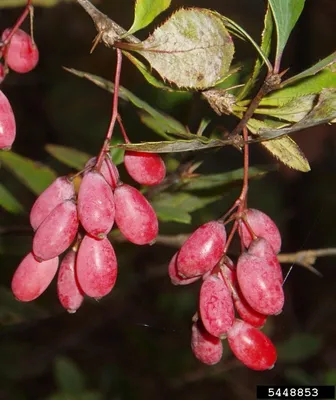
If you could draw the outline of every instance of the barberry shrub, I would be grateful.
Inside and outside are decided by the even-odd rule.
[[[57,273],[57,293],[61,306],[72,314],[82,306],[85,297],[99,299],[109,294],[116,284],[118,271],[118,242],[129,242],[135,245],[173,244],[177,249],[171,260],[167,260],[168,275],[173,285],[185,286],[198,281],[200,286],[198,303],[191,328],[191,349],[197,359],[210,366],[221,361],[225,340],[235,357],[249,368],[260,371],[273,368],[277,359],[276,347],[262,330],[268,318],[282,313],[285,306],[284,280],[279,260],[282,242],[281,234],[271,216],[256,208],[251,208],[248,201],[249,180],[268,170],[249,166],[249,148],[257,141],[286,166],[302,172],[310,171],[308,161],[296,143],[287,135],[299,130],[336,120],[336,54],[331,54],[299,74],[290,76],[282,65],[282,57],[288,39],[303,9],[304,0],[291,1],[268,0],[260,46],[237,23],[213,10],[191,7],[177,10],[145,40],[141,41],[133,34],[145,27],[170,6],[170,0],[145,0],[136,2],[134,23],[128,32],[99,11],[87,0],[76,0],[92,18],[98,31],[97,41],[115,49],[117,59],[114,82],[78,70],[67,69],[74,75],[87,79],[113,93],[112,116],[105,138],[93,157],[78,150],[50,144],[46,149],[52,156],[71,168],[68,175],[58,177],[50,167],[38,165],[10,150],[16,136],[14,112],[5,94],[7,73],[28,73],[37,66],[40,55],[33,37],[19,28],[31,9],[31,0],[18,21],[4,31],[0,45],[0,159],[4,166],[12,170],[38,196],[30,210],[30,221],[33,237],[31,248],[16,268],[12,281],[12,291],[16,299],[25,302],[37,299],[48,287]],[[128,58],[141,73],[147,82],[163,91],[178,92],[198,92],[217,115],[229,114],[237,119],[236,127],[227,135],[220,126],[212,131],[208,121],[200,115],[197,132],[145,102],[120,85],[123,57]],[[195,172],[201,163],[190,156],[185,163],[175,153],[217,149],[226,146],[237,148],[243,152],[243,171],[208,175]],[[165,223],[191,223],[191,213],[223,198],[217,193],[231,181],[240,181],[242,188],[240,194],[231,206],[225,206],[216,217],[205,219],[188,235],[171,235],[169,240],[158,233]],[[119,97],[140,109],[142,122],[166,139],[147,143],[139,136],[138,143],[131,143],[122,120],[122,111],[118,106]],[[255,65],[245,67],[232,65],[236,41],[242,38],[254,48],[256,53]],[[22,209],[4,186],[0,205],[8,211],[18,212]],[[118,123],[124,142],[115,139],[115,127]],[[218,195],[204,197],[201,193],[214,188]],[[124,170],[118,168],[123,162]]]

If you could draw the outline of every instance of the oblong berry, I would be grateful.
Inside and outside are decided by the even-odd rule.
[[[74,313],[81,305],[84,299],[83,291],[79,286],[75,272],[76,260],[76,252],[72,249],[67,252],[60,265],[57,281],[57,290],[58,298],[62,306],[70,313]]]
[[[165,165],[161,157],[157,154],[151,153],[130,151],[126,151],[124,157],[124,164],[127,171],[132,178],[137,182],[143,185],[156,185],[162,182],[165,177],[166,173]]]
[[[172,258],[169,264],[168,269],[168,273],[170,278],[173,285],[187,285],[192,283],[198,280],[201,277],[196,277],[184,279],[179,276],[177,272],[177,270],[176,261],[178,252]]]
[[[28,302],[34,300],[40,296],[48,287],[56,274],[58,266],[58,257],[46,261],[40,262],[35,259],[34,255],[30,251],[24,258],[19,265],[14,274],[12,279],[11,288],[14,295],[19,301]]]
[[[100,173],[92,171],[84,175],[81,183],[78,194],[77,206],[79,219],[84,229],[93,237],[100,239],[106,236],[111,230],[114,222],[115,214],[115,207],[112,189]]]
[[[158,233],[158,221],[154,210],[146,198],[135,188],[126,184],[124,184],[117,187],[114,192],[116,213],[115,216],[115,220],[122,234],[131,242],[140,245],[148,244],[154,241]]]
[[[275,347],[269,338],[259,330],[245,322],[237,319],[228,333],[228,343],[232,351],[237,358],[250,369],[261,371],[273,368],[277,358],[277,355]]]
[[[221,360],[223,352],[223,348],[222,341],[216,337],[209,334],[202,325],[200,321],[196,321],[192,326],[191,342],[191,346],[193,353],[197,359],[203,363],[208,365],[212,365],[217,364]]]
[[[37,230],[33,239],[33,252],[36,257],[41,260],[48,260],[61,254],[70,246],[74,239],[78,230],[79,221],[78,220],[76,204],[71,199],[58,205],[41,224]]]
[[[265,324],[267,317],[266,315],[259,313],[250,306],[243,296],[239,289],[240,288],[236,288],[236,294],[235,292],[234,302],[235,308],[237,311],[241,319],[253,326],[257,328],[261,327]]]
[[[106,295],[111,291],[115,284],[117,276],[117,259],[113,247],[107,238],[99,240],[86,235],[81,242],[78,252],[76,263],[76,270],[78,282],[84,293],[89,296],[95,298],[100,298]]]
[[[36,230],[44,220],[54,209],[57,206],[66,200],[69,200],[75,198],[75,190],[73,182],[68,180],[67,177],[59,177],[46,189],[41,193],[34,203],[30,212],[30,223],[33,229]]]
[[[212,335],[221,339],[226,337],[227,332],[232,326],[234,319],[234,309],[233,302],[230,291],[222,279],[214,275],[210,275],[207,279],[203,281],[200,292],[199,301],[199,310],[201,319],[206,330]]]
[[[33,43],[31,36],[22,30],[18,29],[11,38],[10,43],[6,46],[5,53],[5,58],[8,65],[11,69],[18,73],[26,73],[30,71],[35,68],[39,60],[39,52],[37,47],[35,43]],[[2,37],[3,42],[10,35],[11,29],[9,28],[3,32]]]
[[[223,224],[217,221],[211,221],[199,227],[187,240],[180,249],[177,259],[177,269],[180,276],[184,278],[189,278],[202,275],[214,268],[221,258],[223,254],[226,241],[226,232]]]
[[[14,114],[11,106],[7,98],[0,89],[0,149],[10,149],[15,139],[16,135],[16,126]]]

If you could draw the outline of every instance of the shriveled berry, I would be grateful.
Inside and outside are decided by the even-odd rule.
[[[76,269],[78,281],[79,284],[84,293],[93,298],[100,298],[106,295],[111,291],[115,284],[117,276],[117,259],[113,247],[107,238],[99,240],[86,235],[81,242],[78,252],[76,264]]]
[[[169,264],[168,269],[168,273],[170,278],[173,285],[187,285],[192,283],[198,280],[201,277],[196,277],[184,279],[180,277],[177,273],[176,261],[178,252],[172,258]]]
[[[245,299],[239,289],[240,288],[236,288],[236,291],[234,299],[234,304],[237,311],[241,319],[253,326],[257,328],[258,328],[262,327],[265,323],[267,318],[267,316],[260,313],[259,313],[252,308]]]
[[[40,296],[47,288],[55,276],[58,266],[58,257],[46,261],[40,262],[35,259],[34,255],[30,252],[23,259],[16,270],[13,276],[11,286],[14,295],[19,301],[28,302],[34,300]]]
[[[74,313],[81,305],[84,299],[83,292],[79,286],[75,272],[76,258],[76,252],[71,249],[65,256],[62,261],[60,267],[58,275],[57,284],[57,290],[58,298],[62,306],[70,313]]]
[[[13,111],[11,106],[7,98],[0,89],[0,149],[10,149],[15,139],[16,135],[16,125]]]
[[[193,324],[192,329],[191,342],[191,346],[193,353],[197,359],[203,363],[208,365],[212,365],[216,364],[221,360],[223,351],[223,346],[221,340],[209,334],[202,325],[201,321],[198,321]]]
[[[5,50],[5,58],[7,63],[10,68],[16,72],[21,73],[26,73],[30,71],[35,68],[39,60],[39,52],[37,47],[35,43],[33,43],[31,36],[19,28],[14,34],[11,39]],[[2,37],[3,42],[9,35],[12,30],[8,28],[3,32]]]
[[[265,239],[269,242],[273,249],[276,254],[280,251],[281,247],[281,236],[279,231],[276,225],[271,218],[260,210],[252,209],[248,209],[246,214],[246,218],[249,225],[257,237],[261,237]],[[239,229],[239,233],[243,243],[246,248],[249,247],[253,239],[251,235],[244,222],[245,221],[240,221]]]
[[[54,209],[57,206],[66,200],[71,200],[69,199],[75,198],[75,191],[73,183],[66,178],[68,177],[59,177],[43,192],[39,196],[34,203],[30,213],[30,223],[34,230],[36,230],[44,220]]]
[[[33,241],[33,252],[36,257],[41,260],[48,260],[57,256],[64,252],[72,243],[77,233],[79,224],[76,205],[71,199],[58,205],[40,225],[35,234]]]
[[[226,241],[226,232],[223,224],[217,221],[211,221],[199,227],[187,240],[180,249],[177,259],[177,269],[180,276],[184,278],[189,278],[202,275],[214,268],[221,258],[223,254]]]
[[[114,192],[116,213],[115,216],[115,220],[122,234],[131,242],[140,245],[148,244],[154,241],[158,233],[158,221],[154,210],[146,198],[135,188],[126,184],[124,184],[117,187]]]
[[[273,267],[268,264],[267,260],[258,257],[247,253],[244,253],[239,257],[237,265],[237,277],[240,289],[244,297],[250,306],[259,313],[267,315],[275,315],[281,313],[284,303],[284,294],[281,282],[278,278],[278,272]]]
[[[93,171],[86,174],[83,178],[79,189],[77,205],[79,218],[82,225],[86,231],[92,236],[98,239],[105,237],[111,230],[114,222],[115,212],[114,198],[113,197],[112,189],[100,173]]]
[[[239,320],[235,320],[234,324],[228,333],[228,342],[231,349],[235,356],[244,364],[251,369],[261,371],[273,368],[277,358],[276,350],[270,339],[263,333],[254,327],[243,321]]]
[[[109,156],[106,156],[103,161],[101,167],[100,172],[111,187],[114,189],[116,188],[119,182],[120,176],[119,177],[119,172],[116,166],[112,161]],[[88,168],[92,168],[95,166],[97,159],[95,156],[94,158],[92,158],[86,163],[85,168],[90,167]]]
[[[233,301],[231,295],[231,293],[223,280],[214,275],[210,275],[205,281],[203,281],[200,292],[199,304],[200,316],[206,330],[212,335],[222,339],[226,337],[227,332],[233,324],[234,318],[234,312]]]
[[[141,152],[130,151],[126,151],[124,157],[124,164],[127,171],[132,178],[137,182],[143,185],[156,185],[160,183],[165,178],[166,170],[165,165],[162,159],[158,154]]]

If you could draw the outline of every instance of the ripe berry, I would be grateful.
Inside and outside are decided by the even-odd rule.
[[[250,306],[259,313],[267,315],[275,315],[281,313],[284,303],[284,294],[282,285],[278,278],[278,273],[266,260],[250,254],[244,253],[239,257],[237,265],[237,277],[240,289],[244,297]]]
[[[0,63],[0,83],[4,80],[5,76],[5,72],[4,67],[2,63]]]
[[[212,270],[222,257],[226,241],[226,232],[223,224],[217,221],[211,221],[199,227],[187,240],[180,249],[177,259],[177,269],[180,276],[184,278],[189,278],[202,275],[211,270]]]
[[[97,240],[87,235],[86,234],[81,243],[78,252],[76,264],[76,271],[79,284],[84,293],[93,298],[100,298],[106,295],[111,291],[115,284],[117,276],[117,259],[113,248],[107,237],[101,240]]]
[[[69,200],[75,197],[75,191],[74,187],[73,182],[69,181],[66,177],[59,177],[43,192],[39,196],[34,203],[30,213],[30,223],[34,230],[36,230],[44,220],[53,210],[57,206],[66,200]]]
[[[101,239],[107,235],[111,230],[114,222],[115,212],[115,208],[112,190],[111,188],[101,174],[95,171],[90,171],[83,178],[79,189],[77,205],[79,218],[82,225],[87,232],[92,236],[98,239]]]
[[[272,342],[267,336],[257,329],[245,322],[237,319],[228,333],[228,342],[232,351],[237,358],[248,367],[254,370],[262,371],[263,370],[267,370],[273,368],[277,358],[276,350]]]
[[[234,299],[234,304],[237,311],[242,320],[257,328],[258,328],[262,327],[265,323],[267,318],[267,316],[257,312],[247,303],[239,289],[240,288],[236,288],[236,291]]]
[[[221,340],[209,334],[202,325],[200,320],[193,324],[192,328],[191,345],[192,350],[196,358],[203,363],[209,365],[213,365],[218,363],[222,359],[223,348]]]
[[[226,337],[226,334],[232,325],[234,320],[234,312],[233,301],[231,295],[231,293],[225,283],[219,277],[212,275],[203,281],[200,292],[199,307],[201,319],[206,330],[212,335],[222,339]]]
[[[56,273],[58,265],[58,257],[42,262],[37,261],[32,253],[28,253],[21,262],[13,275],[11,287],[14,295],[19,301],[28,302],[34,300],[40,296],[47,288],[53,279]]]
[[[14,116],[12,108],[7,98],[0,89],[0,149],[10,149],[15,139],[16,133],[16,125]]]
[[[114,189],[117,187],[119,180],[119,174],[118,170],[116,166],[112,161],[109,156],[106,156],[103,161],[101,167],[100,172],[111,187]],[[86,163],[85,168],[92,168],[95,166],[97,159],[95,156],[94,158],[92,158]]]
[[[14,34],[11,39],[5,50],[5,58],[7,63],[10,68],[16,72],[21,73],[26,73],[30,71],[35,68],[39,60],[39,52],[37,46],[32,41],[32,37],[22,30],[18,29]],[[2,37],[2,41],[6,40],[12,30],[8,28],[3,32]]]
[[[33,252],[36,257],[41,260],[48,260],[57,256],[64,252],[72,243],[77,233],[79,223],[78,220],[76,205],[71,199],[58,205],[40,225],[35,234],[33,241]]]
[[[187,285],[192,283],[198,280],[201,277],[196,277],[184,279],[180,277],[177,273],[176,261],[178,252],[172,258],[169,264],[168,269],[168,273],[170,278],[173,285]]]
[[[137,182],[143,185],[156,185],[160,183],[164,179],[166,172],[165,164],[160,156],[156,154],[150,153],[130,151],[126,151],[124,157],[124,164],[127,171],[132,178]]]
[[[126,184],[124,184],[117,187],[114,193],[116,213],[115,216],[115,220],[122,234],[131,242],[140,245],[148,244],[154,241],[158,233],[158,221],[155,212],[150,204],[144,196],[135,188]]]
[[[281,246],[281,236],[279,231],[276,225],[270,217],[264,213],[258,210],[254,209],[248,209],[246,215],[247,221],[254,233],[257,237],[261,237],[265,239],[269,242],[273,249],[276,254],[279,253]],[[240,220],[239,231],[240,236],[243,243],[246,248],[249,247],[253,239],[251,235],[244,222],[245,221]]]
[[[76,257],[76,251],[70,250],[65,256],[62,261],[60,267],[58,275],[57,284],[57,290],[58,298],[62,306],[70,313],[74,313],[81,305],[84,299],[83,292],[79,286],[75,273]]]

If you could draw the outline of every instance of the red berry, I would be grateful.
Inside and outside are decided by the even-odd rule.
[[[7,98],[0,89],[0,149],[10,149],[15,139],[16,133],[16,125],[14,116],[12,108]]]
[[[22,30],[18,29],[14,34],[11,39],[5,50],[5,58],[7,63],[10,68],[16,72],[21,73],[26,73],[30,71],[35,68],[39,60],[39,52],[37,46],[32,41],[32,37]],[[6,40],[10,33],[12,29],[6,29],[2,35],[2,41]]]
[[[41,260],[48,260],[61,254],[70,246],[74,239],[78,230],[79,221],[78,221],[76,204],[70,200],[62,203],[57,206],[40,225],[35,234],[33,241],[33,252],[36,257]]]
[[[140,245],[148,244],[154,241],[158,233],[158,221],[155,212],[150,204],[147,200],[138,190],[131,186],[124,184],[117,187],[114,192],[116,209],[115,220],[122,234],[131,242]]]
[[[234,320],[234,312],[233,301],[231,295],[231,293],[225,283],[219,277],[212,275],[203,281],[200,292],[200,302],[199,307],[201,319],[206,330],[212,335],[222,339],[226,337],[226,334],[232,325]]]
[[[81,305],[84,299],[83,292],[79,286],[75,273],[76,255],[76,251],[70,250],[65,256],[62,261],[60,267],[58,275],[57,284],[57,288],[58,298],[63,307],[70,313],[74,313]]]
[[[14,295],[19,301],[28,302],[34,300],[40,296],[47,288],[56,274],[58,263],[58,257],[46,261],[40,262],[36,260],[32,253],[29,253],[21,262],[13,275],[11,287]]]
[[[159,155],[152,153],[139,152],[131,151],[126,151],[124,158],[124,164],[127,171],[132,178],[137,182],[143,185],[156,185],[160,183],[165,178],[166,170],[165,165],[162,159]]]
[[[71,200],[69,199],[75,198],[75,191],[73,183],[65,177],[59,177],[43,192],[39,196],[34,203],[30,213],[30,223],[34,230],[36,230],[44,220],[54,209],[57,206],[66,200]]]
[[[78,215],[81,223],[85,230],[92,236],[98,239],[104,238],[111,230],[114,222],[115,212],[114,198],[113,197],[112,189],[100,173],[93,171],[86,174],[83,178],[79,189],[77,205],[78,209]]]
[[[213,365],[218,363],[222,359],[223,348],[221,340],[211,335],[205,330],[200,321],[198,321],[193,324],[192,328],[191,345],[192,350],[196,358],[203,363],[209,365]]]
[[[228,333],[228,342],[231,349],[235,356],[244,364],[251,369],[261,371],[273,368],[277,358],[276,350],[272,342],[267,336],[257,329],[245,322],[237,319]]]
[[[257,312],[247,303],[239,289],[240,288],[236,288],[236,294],[234,298],[234,304],[237,311],[242,320],[257,328],[258,328],[262,327],[265,323],[267,318],[267,316]]]
[[[4,67],[2,63],[0,63],[0,83],[4,80],[5,76],[5,72]]]
[[[276,254],[279,253],[281,246],[281,236],[279,231],[276,225],[270,217],[264,213],[258,210],[254,209],[248,209],[246,215],[247,221],[254,233],[257,237],[261,237],[267,240],[273,248],[273,249]],[[245,247],[248,248],[250,245],[253,239],[243,220],[240,220],[239,231],[240,236]]]
[[[97,240],[87,235],[86,234],[81,243],[78,252],[76,264],[76,269],[78,281],[79,284],[84,293],[93,298],[100,298],[106,295],[111,291],[115,284],[117,276],[117,259],[113,248],[107,237],[101,240]]]
[[[117,187],[119,180],[120,179],[118,170],[116,166],[112,161],[109,156],[106,156],[102,163],[100,171],[99,171],[103,176],[110,186],[114,189]],[[95,156],[94,158],[92,158],[86,163],[85,168],[92,168],[95,166],[97,159]]]
[[[253,309],[262,314],[269,315],[279,314],[282,310],[284,303],[284,294],[282,285],[278,278],[278,272],[273,267],[268,264],[267,260],[245,253],[239,257],[237,265],[237,277],[240,289],[244,297],[248,303]]]
[[[177,273],[176,261],[178,252],[172,258],[169,264],[168,269],[168,273],[170,278],[173,285],[187,285],[192,283],[198,280],[201,277],[196,277],[184,279],[180,277]]]
[[[202,275],[214,268],[221,258],[223,254],[226,241],[226,232],[223,224],[217,221],[211,221],[199,227],[187,240],[180,249],[177,259],[177,267],[179,275],[184,278],[189,278]]]

